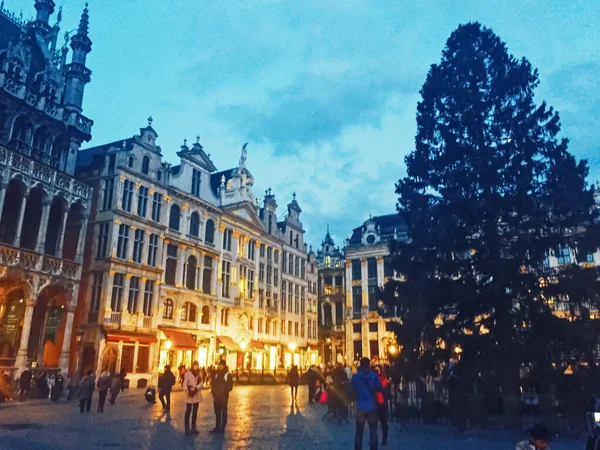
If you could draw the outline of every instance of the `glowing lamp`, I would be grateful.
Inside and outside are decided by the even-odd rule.
[[[218,353],[222,355],[224,353],[224,349],[223,348],[219,348]]]
[[[398,349],[397,349],[396,345],[390,345],[388,349],[388,352],[392,355],[398,354],[397,353]]]
[[[297,346],[294,342],[293,342],[289,344],[289,348],[293,353],[296,350]]]
[[[168,350],[169,349],[172,347],[172,342],[170,340],[166,340],[164,344],[164,348]]]
[[[239,344],[241,349],[244,350],[247,348],[247,342],[243,341]]]
[[[462,349],[460,346],[456,346],[454,350],[455,352],[455,353],[459,354],[462,353],[463,350]]]

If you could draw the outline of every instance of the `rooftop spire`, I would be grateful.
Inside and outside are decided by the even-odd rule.
[[[78,29],[77,34],[81,36],[88,36],[89,28],[89,22],[88,5],[89,5],[86,1],[85,6],[85,7],[82,13]]]

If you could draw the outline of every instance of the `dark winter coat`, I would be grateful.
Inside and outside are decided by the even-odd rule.
[[[81,381],[79,387],[79,399],[85,399],[92,398],[93,392],[95,388],[95,380],[93,375],[88,376],[84,376]]]
[[[221,370],[217,370],[214,375],[211,382],[211,390],[212,394],[215,399],[227,401],[230,393],[233,387],[233,381],[232,377],[227,368]]]
[[[171,392],[173,386],[176,382],[176,379],[173,373],[169,370],[164,373],[165,374],[160,375],[158,383],[158,387],[160,392],[167,393]]]

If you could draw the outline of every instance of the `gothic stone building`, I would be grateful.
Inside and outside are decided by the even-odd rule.
[[[244,144],[237,167],[219,173],[198,139],[190,148],[185,141],[177,155],[180,163],[173,166],[163,160],[162,149],[156,144],[157,136],[150,118],[148,125],[131,138],[80,151],[77,163],[77,175],[91,183],[94,189],[79,307],[80,311],[77,370],[127,370],[131,382],[143,384],[153,380],[165,364],[189,366],[195,358],[204,366],[212,365],[223,357],[231,369],[241,371],[276,371],[292,364],[305,365],[315,361],[317,340],[316,321],[316,264],[303,241],[304,232],[300,218],[301,209],[295,198],[288,204],[286,216],[277,220],[277,202],[269,189],[262,202],[253,195],[254,178],[247,166],[247,150]]]
[[[53,0],[35,0],[35,20],[23,21],[0,6],[0,372],[7,369],[18,374],[29,363],[38,367],[67,369],[83,256],[83,246],[91,197],[91,187],[73,178],[77,152],[82,142],[90,140],[92,121],[81,114],[84,88],[90,79],[90,71],[86,66],[86,55],[91,51],[91,42],[88,36],[88,10],[84,10],[77,30],[70,40],[72,55],[68,64],[67,40],[62,48],[56,48],[61,16],[59,11],[55,25],[48,24],[56,6]]]

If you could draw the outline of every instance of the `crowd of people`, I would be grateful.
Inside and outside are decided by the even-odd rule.
[[[24,401],[29,398],[58,400],[63,393],[65,380],[60,369],[54,370],[48,370],[34,371],[28,366],[22,373],[16,386],[9,372],[4,372],[0,378],[0,403],[7,401],[14,400],[18,397],[19,401]]]

